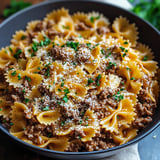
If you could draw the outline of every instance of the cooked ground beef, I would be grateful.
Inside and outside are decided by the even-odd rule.
[[[55,36],[63,37],[62,36],[64,35],[62,33],[55,30],[55,29],[52,28],[48,30],[48,34],[49,38],[53,39]]]
[[[42,22],[38,22],[35,27],[34,30],[35,32],[39,32],[45,29],[46,29],[45,26],[46,25]]]
[[[97,29],[97,33],[101,35],[105,34],[111,31],[110,30],[110,29],[106,27],[98,27]]]
[[[89,30],[90,28],[83,22],[79,22],[76,26],[76,30],[80,31]]]

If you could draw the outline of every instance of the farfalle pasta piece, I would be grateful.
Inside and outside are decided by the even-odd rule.
[[[128,129],[124,128],[126,129],[121,128],[119,134],[115,135],[117,134],[113,134],[113,138],[114,142],[118,144],[119,145],[126,143],[132,139],[137,135],[137,129],[127,128]],[[125,135],[124,133],[125,130]]]
[[[103,129],[104,127],[106,131],[115,132],[113,133],[118,133],[119,131],[119,129],[118,124],[125,125],[125,126],[129,124],[131,124],[134,119],[135,113],[133,112],[134,110],[133,106],[132,101],[131,101],[128,99],[123,99],[125,100],[121,100],[121,102],[119,104],[118,108],[115,110],[114,110],[110,108],[111,114],[107,117],[103,118],[100,123],[102,126]]]
[[[2,68],[2,69],[6,66],[12,63],[15,63],[16,61],[17,60],[13,57],[14,53],[13,55],[13,50],[10,46],[9,48],[2,48],[0,52],[0,68]]]
[[[124,39],[128,39],[132,44],[132,46],[135,46],[137,42],[138,36],[137,28],[136,28],[135,24],[130,24],[128,20],[125,18],[120,16],[119,18],[116,18],[112,25],[112,28],[115,32],[124,37]]]
[[[18,31],[16,31],[16,32],[13,36],[13,37],[11,41],[12,44],[17,46],[21,43],[22,43],[26,46],[30,43],[29,36],[27,32],[22,30]]]
[[[84,66],[85,69],[91,74],[95,71],[99,64],[100,58],[99,60],[100,52],[100,47],[99,46],[95,47],[91,52],[91,56],[92,55],[89,60]]]
[[[152,60],[154,58],[152,50],[146,45],[139,42],[138,42],[137,46],[134,48],[138,51],[139,55],[138,53],[138,58],[141,60]]]
[[[54,9],[51,13],[47,14],[46,18],[44,20],[46,21],[51,20],[55,23],[58,23],[60,21],[61,17],[69,17],[68,9],[62,8],[61,9],[55,10]]]
[[[37,120],[40,122],[38,123],[49,125],[47,124],[51,125],[50,124],[55,122],[56,121],[60,118],[60,113],[59,109],[55,109],[55,110],[44,111],[40,113],[37,115]]]
[[[11,104],[6,101],[3,97],[0,97],[0,116],[3,116],[5,118],[9,115],[11,110],[11,105],[10,107]]]
[[[36,73],[40,71],[42,67],[42,63],[40,62],[40,58],[36,57],[32,57],[34,58],[29,59],[26,66],[26,71],[32,73]]]
[[[141,66],[141,67],[144,73],[148,74],[150,76],[154,76],[157,71],[158,67],[157,62],[152,60],[148,60],[150,61],[143,61],[138,64]]]
[[[141,76],[145,75],[144,74],[140,69],[136,63],[131,61],[124,61],[120,67],[119,73],[120,75],[125,77],[126,79],[126,83],[125,85],[128,91],[132,92],[137,94],[139,92],[140,88],[143,85],[139,82],[134,81],[143,77]]]
[[[25,104],[19,102],[15,102],[13,106],[12,105],[11,117],[11,121],[13,124],[10,129],[10,132],[14,133],[18,132],[23,131],[26,126],[27,122],[27,120],[25,118],[24,111],[29,109],[28,108]]]

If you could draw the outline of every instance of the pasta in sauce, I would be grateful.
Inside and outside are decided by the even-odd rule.
[[[130,23],[126,18],[121,16],[115,19],[112,25],[106,17],[99,13],[93,12],[85,14],[80,12],[70,15],[67,9],[62,8],[48,14],[42,21],[38,20],[29,22],[25,30],[16,31],[11,41],[11,45],[1,49],[0,54],[0,120],[9,130],[11,134],[28,143],[44,148],[60,151],[73,152],[92,151],[110,148],[127,142],[135,137],[139,131],[148,125],[152,120],[152,116],[156,107],[159,89],[156,74],[158,68],[157,62],[153,60],[153,54],[149,47],[138,42],[138,31],[135,25]]]

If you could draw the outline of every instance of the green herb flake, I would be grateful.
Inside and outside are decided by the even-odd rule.
[[[0,100],[1,105],[2,104],[2,100]]]
[[[113,95],[114,98],[117,102],[123,99],[124,99],[124,95],[116,94]]]
[[[135,77],[131,77],[130,80],[136,80]]]
[[[25,98],[24,102],[27,103],[30,101],[28,98]]]
[[[66,95],[63,97],[63,100],[66,104],[68,101],[68,97]]]
[[[82,139],[82,137],[80,136],[77,137],[80,139]]]
[[[9,47],[10,52],[13,53],[13,51],[11,47]]]
[[[122,55],[123,59],[127,54],[125,53],[123,53]]]
[[[105,50],[101,49],[101,52],[104,56],[104,51]]]
[[[19,59],[19,55],[23,52],[22,51],[20,48],[13,56],[15,57],[13,58]]]
[[[127,40],[126,42],[125,40],[124,44],[128,44]]]
[[[25,80],[28,80],[26,81],[31,82],[31,78],[27,76],[26,75]]]
[[[123,51],[125,51],[125,48],[121,46],[120,49]]]
[[[21,80],[21,74],[19,73],[17,77],[18,77],[18,80]]]
[[[148,60],[148,56],[144,56],[143,60],[141,61],[147,61]]]
[[[67,29],[71,29],[69,28],[71,27],[67,26],[62,25],[62,28]]]
[[[81,34],[80,36],[79,34],[79,38],[82,38]]]
[[[11,126],[14,124],[11,122],[8,124]]]
[[[68,46],[66,47],[70,47],[73,48],[76,52],[78,50],[79,42],[67,41],[66,45]]]
[[[60,105],[62,103],[60,101],[56,101],[58,102],[56,103]]]
[[[43,42],[44,45],[46,46],[50,44],[51,42],[51,41],[48,37],[44,37],[45,40]]]
[[[90,77],[88,80],[88,82],[87,86],[89,86],[92,82],[93,84],[93,81]]]
[[[15,76],[17,74],[16,71],[14,71],[10,74],[13,76]]]
[[[122,91],[126,89],[122,88],[119,90]]]
[[[21,37],[21,40],[25,40],[26,38],[25,34],[24,36],[23,34]]]
[[[61,126],[64,126],[65,125],[65,121],[62,121],[61,124]]]
[[[117,119],[119,119],[119,116],[117,116]]]
[[[25,93],[25,90],[23,88],[22,93]]]
[[[65,95],[68,95],[66,94],[70,93],[69,89],[67,88],[65,89],[64,90]]]
[[[99,74],[96,78],[96,85],[99,86],[100,86],[100,82],[99,82],[102,76]]]
[[[79,124],[82,124],[82,120],[81,121],[80,119]]]
[[[46,111],[50,110],[49,106],[47,106],[41,109],[44,111]]]
[[[58,88],[58,91],[61,92],[61,90],[62,89]]]
[[[88,121],[88,117],[86,117],[85,120]]]
[[[0,108],[0,111],[2,111],[2,108]]]
[[[61,87],[64,87],[64,82],[62,82],[61,85]]]
[[[128,67],[125,68],[130,71],[132,70]]]

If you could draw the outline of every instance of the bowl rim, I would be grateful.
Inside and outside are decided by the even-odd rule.
[[[65,152],[57,151],[39,147],[28,143],[21,140],[9,133],[9,132],[5,127],[4,128],[0,122],[0,130],[3,132],[13,140],[18,143],[29,149],[33,149],[41,151],[55,154],[68,155],[72,156],[75,155],[84,155],[97,154],[107,152],[114,151],[125,148],[126,147],[130,145],[132,145],[136,143],[145,137],[156,129],[160,124],[160,119],[157,123],[152,126],[151,127],[148,131],[144,132],[143,134],[138,137],[136,137],[128,142],[118,146],[103,150],[94,151],[88,152]],[[22,10],[16,13],[9,17],[0,24],[0,29],[5,25],[11,20],[20,15],[27,12],[28,11],[45,5],[57,3],[68,2],[83,2],[81,3],[85,2],[96,3],[111,6],[119,9],[129,13],[132,17],[133,16],[142,21],[147,25],[150,27],[160,36],[160,33],[152,24],[145,20],[137,16],[137,15],[130,11],[121,7],[117,6],[113,4],[108,3],[104,1],[94,0],[60,0],[48,1],[48,0],[41,3],[33,5]]]

